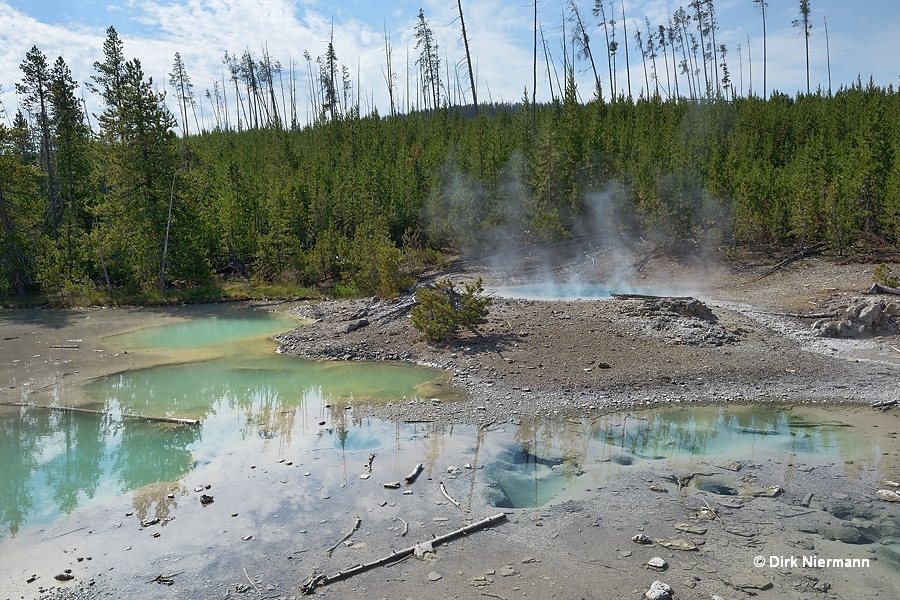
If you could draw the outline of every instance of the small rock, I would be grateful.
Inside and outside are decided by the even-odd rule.
[[[442,579],[442,575],[436,572],[432,571],[428,573],[428,577],[429,581],[437,581],[441,579]]]
[[[658,544],[668,549],[686,551],[698,550],[698,546],[690,541],[677,538],[671,539],[662,539],[656,540]]]
[[[734,587],[742,589],[753,589],[766,590],[773,587],[772,583],[767,578],[760,574],[756,573],[739,573],[731,578],[731,583]]]
[[[517,573],[512,565],[506,565],[500,568],[499,573],[502,577],[508,577]]]
[[[639,534],[631,538],[633,542],[644,545],[649,545],[653,543],[653,542],[649,537],[644,534]]]
[[[391,482],[383,484],[383,487],[387,489],[399,489],[401,486],[400,482]]]
[[[657,580],[652,583],[649,590],[645,593],[645,597],[649,600],[671,600],[672,596],[672,589],[669,585]]]
[[[59,581],[69,581],[75,578],[73,574],[67,570],[68,571],[57,574],[53,577]]]
[[[654,557],[648,561],[647,565],[652,569],[659,571],[663,571],[668,568],[668,564],[663,558],[659,557]]]
[[[214,502],[214,500],[213,496],[205,494],[204,494],[200,496],[200,503],[203,505],[207,505]]]
[[[876,492],[877,497],[883,500],[889,502],[900,502],[900,494],[896,491],[885,489],[881,489]]]
[[[698,535],[702,535],[708,532],[706,528],[701,527],[687,523],[678,523],[673,527],[677,530],[684,532]]]

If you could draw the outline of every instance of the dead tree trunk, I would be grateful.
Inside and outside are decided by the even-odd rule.
[[[461,7],[461,0],[457,2],[459,11],[462,35],[465,50],[471,88],[474,107],[477,115],[478,110],[478,106],[476,86],[468,39],[464,22],[463,11]]]

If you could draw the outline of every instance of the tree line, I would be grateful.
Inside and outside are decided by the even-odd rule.
[[[552,242],[599,231],[630,235],[658,234],[719,244],[783,244],[825,242],[837,251],[848,251],[863,238],[897,243],[900,232],[900,100],[894,89],[859,80],[836,91],[762,96],[727,93],[722,70],[716,77],[714,27],[709,27],[708,55],[690,64],[692,93],[679,93],[677,79],[638,98],[623,95],[608,101],[596,93],[584,102],[576,83],[574,58],[567,62],[552,101],[537,105],[526,87],[519,103],[458,106],[448,98],[434,38],[421,11],[417,39],[421,41],[419,110],[362,111],[348,71],[339,67],[330,41],[312,79],[316,120],[301,126],[292,99],[298,95],[291,77],[285,90],[280,64],[271,56],[227,55],[233,93],[228,104],[222,87],[208,94],[219,116],[215,128],[203,127],[196,115],[196,100],[184,60],[176,53],[169,79],[180,114],[174,116],[137,58],[126,59],[122,40],[111,27],[87,89],[102,101],[103,111],[92,121],[63,57],[51,63],[36,46],[25,55],[16,89],[22,106],[9,125],[0,125],[0,293],[36,293],[64,302],[126,297],[165,298],[174,290],[213,284],[229,264],[244,264],[253,280],[329,288],[338,293],[394,295],[448,250],[487,254],[502,246]],[[686,55],[684,46],[665,44],[663,61],[671,68],[673,54]],[[467,90],[475,98],[475,77]]]

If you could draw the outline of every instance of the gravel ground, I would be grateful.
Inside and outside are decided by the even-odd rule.
[[[671,263],[662,284],[647,285],[662,278],[657,271],[643,274],[643,287],[673,289],[671,281],[695,281],[677,294],[691,294],[694,300],[646,298],[579,300],[533,300],[497,297],[479,335],[469,335],[438,345],[421,342],[407,315],[412,299],[335,301],[297,308],[298,314],[315,321],[279,338],[282,352],[298,356],[336,360],[400,360],[447,369],[453,375],[441,396],[458,396],[461,401],[444,403],[426,402],[360,408],[382,416],[408,420],[430,419],[469,423],[497,422],[524,416],[539,416],[550,411],[577,416],[671,402],[759,401],[861,403],[895,399],[900,353],[890,348],[899,344],[895,335],[849,340],[833,340],[817,337],[810,320],[787,315],[820,313],[853,302],[871,283],[871,265],[845,265],[825,260],[805,262],[756,282],[754,269],[737,270],[720,267],[701,276]],[[465,272],[455,275],[458,282],[485,276],[488,292],[507,281],[491,273]]]

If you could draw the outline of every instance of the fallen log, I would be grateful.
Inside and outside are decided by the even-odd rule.
[[[77,407],[48,405],[41,405],[17,402],[3,402],[2,405],[34,408],[52,411],[67,412],[105,416],[116,416],[126,419],[140,419],[157,422],[161,422],[195,426],[201,424],[201,420],[171,417],[148,416],[129,413],[115,413],[111,411],[89,409]]]
[[[672,300],[692,300],[695,298],[688,296],[662,296],[641,294],[621,293],[613,293],[609,294],[615,299],[626,300],[659,300],[663,299]]]
[[[898,405],[898,400],[888,400],[874,403],[870,405],[871,408],[884,409]]]
[[[900,295],[900,288],[896,288],[882,285],[874,283],[870,289],[865,293],[870,294],[887,294]]]
[[[823,241],[812,246],[805,248],[791,256],[783,260],[753,280],[755,282],[760,280],[778,271],[792,263],[803,258],[819,253],[825,249],[826,245]]]
[[[301,588],[301,594],[307,595],[313,592],[316,587],[321,587],[353,576],[363,572],[401,560],[411,555],[415,552],[417,545],[393,553],[380,559],[364,564],[360,564],[343,571],[339,571],[333,575],[322,574],[311,576]],[[434,547],[455,539],[494,525],[506,520],[505,512],[495,515],[426,542],[431,546]]]

